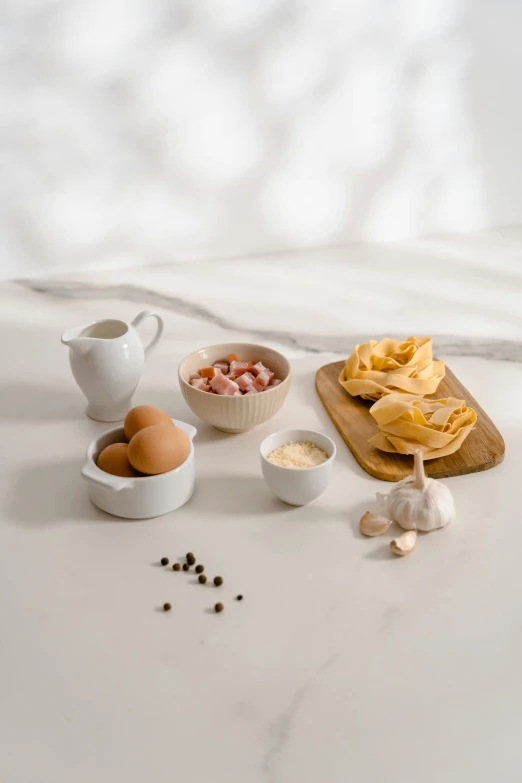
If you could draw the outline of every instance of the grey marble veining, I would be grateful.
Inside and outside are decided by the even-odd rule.
[[[276,767],[278,759],[284,750],[292,729],[297,712],[310,691],[317,684],[320,677],[334,665],[339,657],[340,653],[336,652],[328,656],[327,660],[310,677],[305,683],[298,688],[285,709],[281,711],[271,728],[273,740],[266,752],[262,761],[262,770],[266,779],[267,783],[277,783]]]
[[[267,326],[257,326],[263,319],[263,310],[257,309],[255,327],[232,315],[224,315],[199,302],[134,283],[99,284],[95,282],[41,278],[16,281],[18,285],[31,291],[51,297],[81,301],[106,300],[134,303],[168,311],[174,314],[195,320],[230,333],[231,337],[240,333],[256,340],[276,343],[307,354],[326,352],[343,354],[347,346],[373,339],[380,339],[385,336],[402,339],[406,334],[397,332],[352,332],[340,334],[319,334],[303,329],[304,323],[296,324],[296,330],[292,332],[272,329]],[[479,337],[454,336],[445,334],[433,334],[435,352],[441,355],[456,356],[470,356],[488,359],[516,362],[522,362],[522,340],[490,339]]]
[[[78,283],[43,281],[17,281],[23,286],[38,293],[43,293],[60,298],[84,300],[103,299],[117,299],[124,302],[133,302],[167,310],[177,315],[181,315],[233,333],[241,332],[255,338],[284,344],[307,353],[317,353],[325,349],[307,344],[305,336],[293,335],[268,329],[252,329],[225,317],[221,316],[202,305],[174,296],[132,285],[119,285],[107,287]]]

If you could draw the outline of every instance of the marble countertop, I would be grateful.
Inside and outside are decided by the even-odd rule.
[[[522,692],[519,671],[522,648],[522,539],[516,490],[522,445],[522,414],[516,405],[522,386],[522,232],[511,230],[465,239],[424,241],[403,246],[353,247],[241,260],[154,266],[11,282],[0,285],[1,362],[0,417],[0,612],[3,628],[0,650],[0,778],[3,783],[142,783],[146,780],[281,783],[300,781],[417,783],[513,781],[521,767]],[[489,472],[447,480],[459,510],[455,525],[421,539],[411,558],[393,559],[386,539],[362,540],[356,525],[377,491],[390,488],[363,473],[340,439],[317,398],[313,383],[315,370],[329,360],[347,355],[359,337],[432,333],[438,351],[494,420],[507,442],[505,462]],[[155,307],[166,320],[166,334],[147,363],[135,400],[162,406],[173,416],[196,424],[197,491],[186,508],[147,522],[122,522],[92,507],[79,473],[87,443],[107,427],[84,417],[84,401],[72,378],[60,334],[68,327],[106,316],[130,320],[143,307]],[[243,436],[226,436],[197,421],[183,403],[176,379],[177,362],[190,350],[216,342],[242,338],[271,344],[293,359],[295,377],[288,401],[274,420]],[[267,432],[294,425],[320,429],[335,439],[339,450],[332,486],[314,505],[295,510],[272,499],[260,475],[258,447]],[[173,560],[190,550],[226,581],[218,593],[226,608],[220,616],[212,612],[218,589],[196,585],[192,577],[158,567],[164,554]],[[158,610],[165,600],[173,604],[169,615]]]

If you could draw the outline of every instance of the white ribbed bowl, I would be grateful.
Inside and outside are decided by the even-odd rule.
[[[230,433],[242,433],[269,420],[282,406],[290,389],[291,369],[288,360],[280,353],[265,346],[246,343],[226,343],[207,347],[190,354],[180,363],[178,373],[181,390],[188,405],[197,416],[222,431]],[[275,377],[280,379],[282,383],[264,392],[238,397],[219,395],[195,389],[188,381],[191,375],[234,352],[243,360],[261,361],[275,373]]]

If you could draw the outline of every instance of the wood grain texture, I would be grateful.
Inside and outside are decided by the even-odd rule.
[[[319,369],[316,375],[316,386],[319,396],[336,427],[358,462],[365,471],[379,480],[397,482],[412,472],[413,460],[411,456],[392,454],[379,450],[369,444],[369,440],[377,431],[377,424],[369,413],[372,402],[348,394],[337,380],[346,362],[338,361],[327,365]],[[477,412],[477,423],[458,451],[448,456],[426,461],[425,466],[426,474],[433,478],[449,477],[487,470],[501,463],[504,457],[505,447],[502,436],[486,413],[447,366],[446,375],[434,395],[429,395],[426,399],[440,399],[451,397],[463,400]]]

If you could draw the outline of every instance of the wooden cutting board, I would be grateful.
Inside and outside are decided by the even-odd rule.
[[[316,374],[316,386],[319,396],[336,427],[358,462],[367,473],[381,480],[398,481],[411,473],[413,461],[411,456],[392,454],[379,450],[369,444],[369,440],[377,431],[377,424],[369,413],[372,402],[348,394],[337,380],[346,362],[340,361],[323,366]],[[433,399],[452,397],[465,400],[477,413],[477,423],[458,451],[451,455],[424,462],[426,474],[433,478],[450,477],[487,470],[501,463],[505,452],[505,445],[502,437],[492,421],[473,397],[446,366],[446,375],[435,394],[427,397]]]

